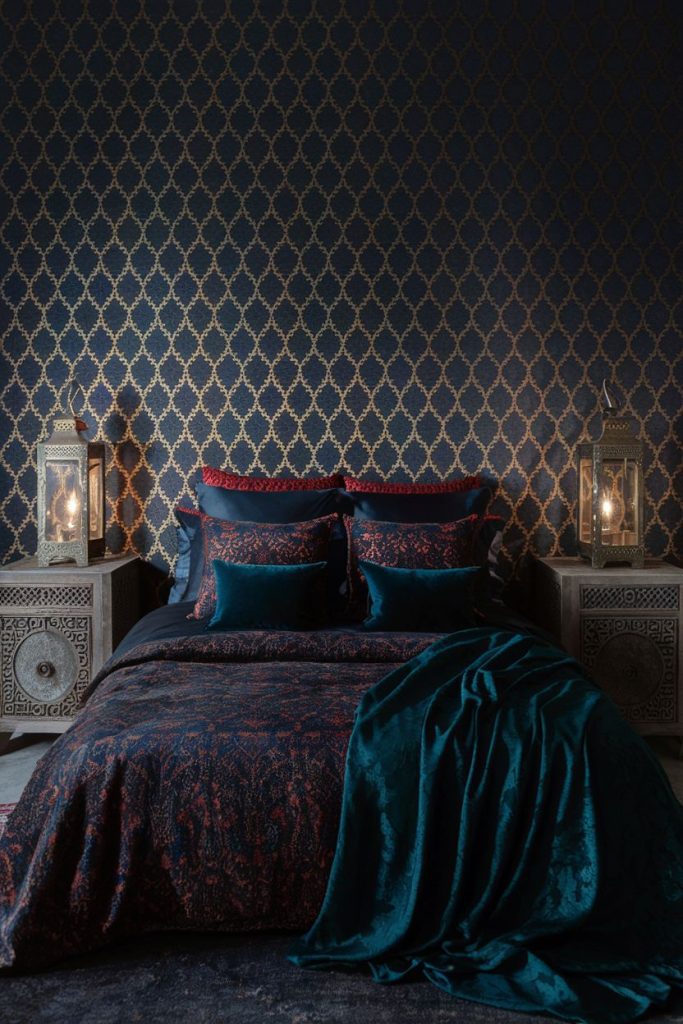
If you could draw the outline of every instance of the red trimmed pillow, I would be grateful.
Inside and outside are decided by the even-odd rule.
[[[471,515],[460,520],[446,523],[394,523],[372,520],[361,520],[348,516],[344,516],[348,542],[348,579],[350,596],[351,614],[354,619],[364,617],[367,609],[367,585],[358,565],[359,560],[368,560],[383,566],[412,569],[441,569],[471,566],[474,561],[474,544],[479,516]]]
[[[343,488],[345,479],[337,473],[326,477],[291,478],[273,478],[244,476],[227,472],[213,467],[203,466],[202,471],[202,482],[207,485],[242,491],[251,491],[274,492],[304,490],[324,490],[334,488]]]
[[[373,494],[407,494],[411,495],[426,494],[440,494],[466,491],[485,486],[483,482],[479,476],[470,476],[450,481],[431,483],[394,482],[385,482],[366,480],[360,480],[346,476],[342,479],[346,490],[351,492]]]
[[[204,544],[204,569],[198,597],[193,610],[188,617],[198,619],[213,614],[216,606],[216,582],[212,564],[213,559],[240,564],[297,564],[312,563],[327,560],[330,531],[338,516],[333,514],[316,519],[288,524],[277,524],[246,522],[231,522],[202,515],[202,529]]]

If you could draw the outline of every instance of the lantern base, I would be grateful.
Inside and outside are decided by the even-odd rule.
[[[38,566],[42,568],[48,567],[52,564],[59,564],[67,562],[75,562],[77,567],[84,567],[88,565],[90,560],[103,557],[105,552],[104,538],[93,541],[85,542],[75,541],[63,542],[39,541],[37,548],[37,558]]]
[[[600,569],[610,565],[626,565],[636,569],[644,569],[644,548],[640,545],[612,545],[608,546],[598,545],[593,546],[585,543],[579,543],[580,556],[590,561],[591,567]]]

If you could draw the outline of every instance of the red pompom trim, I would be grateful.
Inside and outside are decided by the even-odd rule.
[[[194,508],[190,508],[183,506],[177,506],[175,510],[177,512],[182,512],[188,514],[195,515],[201,517],[206,516],[201,510]]]
[[[479,476],[468,476],[461,479],[435,483],[385,482],[361,480],[344,476],[345,489],[350,492],[372,494],[388,494],[425,495],[468,491],[485,485]]]
[[[203,466],[202,471],[202,479],[204,484],[234,490],[256,492],[277,492],[301,490],[319,490],[344,487],[344,479],[341,475],[335,474],[325,477],[291,478],[273,478],[244,476],[230,473],[213,467]]]

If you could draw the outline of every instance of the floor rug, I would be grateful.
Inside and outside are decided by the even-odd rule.
[[[4,830],[6,821],[14,807],[17,806],[14,804],[0,804],[0,837]]]
[[[214,935],[178,933],[174,935],[155,935],[104,950],[40,974],[5,976],[0,980],[3,1005],[12,1007],[11,1024],[189,1024],[355,1024],[538,1024],[551,1018],[509,1012],[456,1000],[425,982],[381,986],[359,973],[304,971],[287,962],[286,953],[292,938],[282,935]],[[667,1014],[650,1018],[653,1024],[681,1024],[683,1016]]]

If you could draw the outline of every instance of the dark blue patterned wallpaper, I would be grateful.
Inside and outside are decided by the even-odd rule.
[[[680,491],[681,409],[680,166],[677,162],[677,2],[456,2],[162,2],[158,0],[8,0],[2,8],[1,242],[0,556],[11,559],[35,549],[35,443],[47,433],[63,384],[74,371],[86,390],[85,417],[108,446],[109,546],[131,545],[164,566],[173,548],[172,505],[187,492],[202,461],[253,474],[317,473],[345,468],[357,475],[426,480],[479,471],[498,482],[497,509],[507,515],[506,556],[573,549],[574,449],[586,427],[596,433],[600,379],[611,375],[647,441],[648,547],[652,554],[682,555]]]

